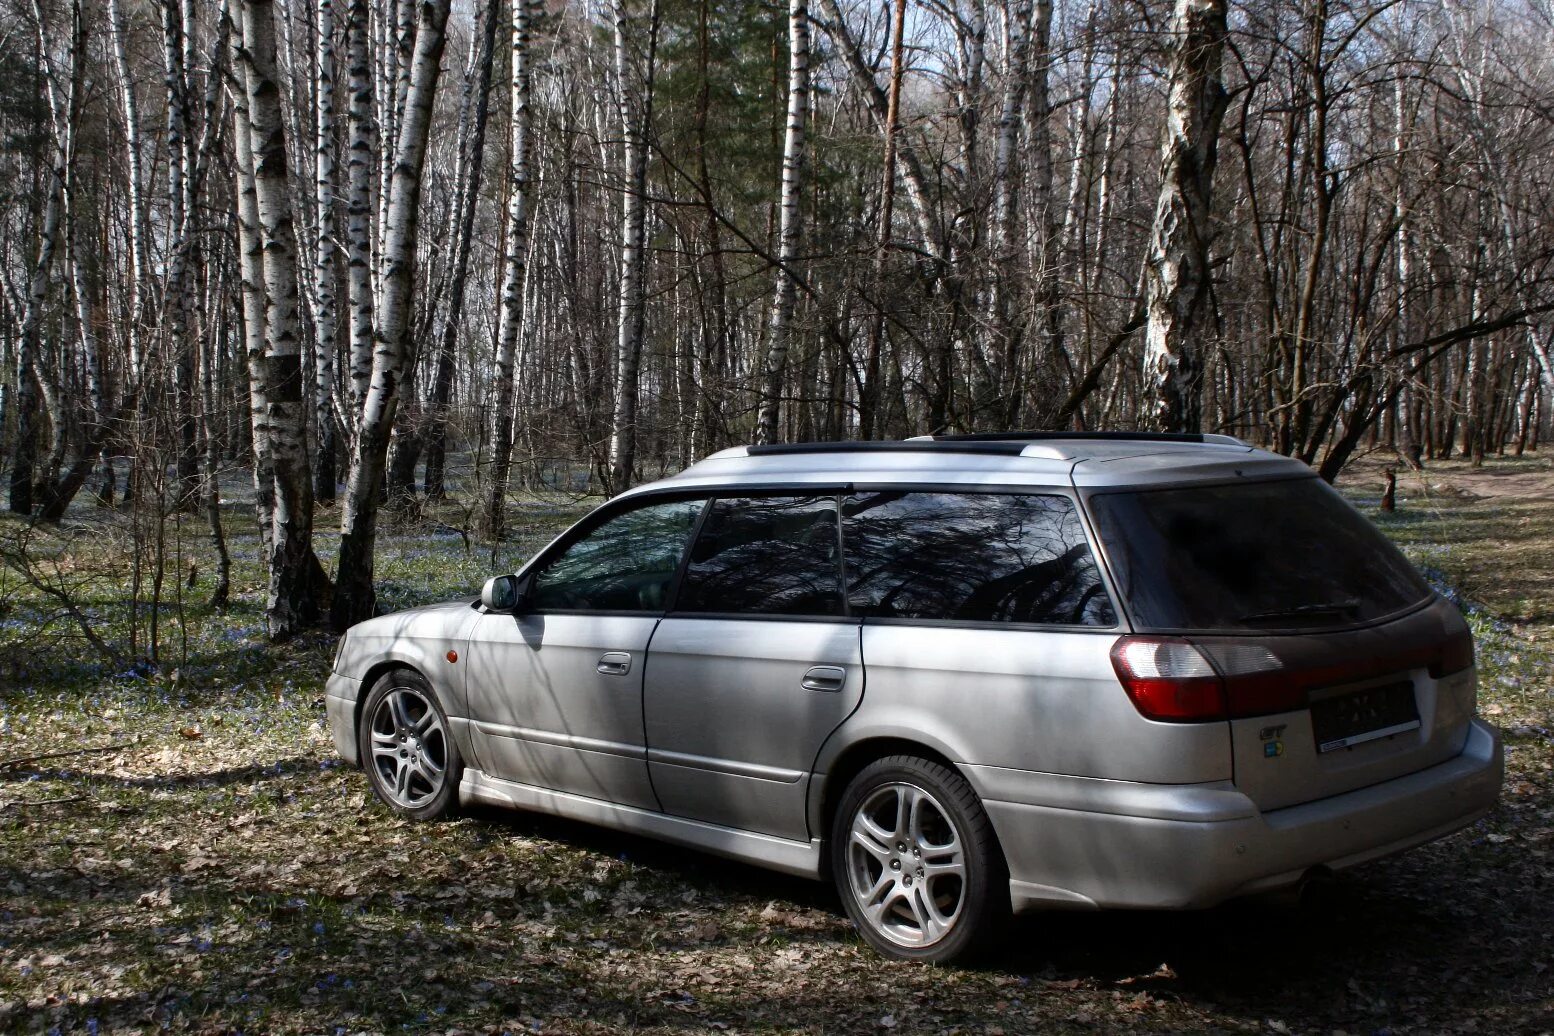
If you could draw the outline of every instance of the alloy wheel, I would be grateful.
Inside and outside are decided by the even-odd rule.
[[[399,686],[391,689],[382,697],[371,718],[371,764],[381,789],[396,806],[409,810],[422,807],[440,793],[446,779],[448,763],[448,735],[440,715],[425,695],[414,688]]]
[[[913,948],[930,946],[944,938],[959,920],[966,900],[966,860],[962,839],[944,806],[928,791],[911,783],[892,783],[879,787],[863,801],[852,818],[846,854],[847,880],[865,921],[882,937],[899,946]]]

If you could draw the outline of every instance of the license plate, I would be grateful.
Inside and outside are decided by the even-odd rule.
[[[1314,737],[1319,754],[1334,751],[1419,728],[1420,722],[1412,682],[1404,681],[1353,692],[1313,702],[1311,712]]]

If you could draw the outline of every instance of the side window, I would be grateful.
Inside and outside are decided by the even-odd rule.
[[[644,506],[613,517],[572,544],[535,574],[529,602],[535,610],[663,611],[672,582],[693,529],[704,506],[704,500],[684,500]]]
[[[836,616],[844,613],[841,595],[836,497],[724,498],[716,499],[694,544],[675,606],[677,612]]]
[[[1105,590],[1072,500],[1051,495],[920,493],[889,492],[852,496],[843,505],[850,605],[856,614],[883,617],[1097,626],[1115,626],[1117,616]]]

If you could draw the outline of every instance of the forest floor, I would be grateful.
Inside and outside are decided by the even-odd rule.
[[[996,962],[970,969],[884,962],[858,941],[828,888],[635,838],[539,817],[478,812],[450,822],[414,825],[394,818],[370,796],[361,773],[338,764],[323,723],[322,688],[334,641],[320,634],[275,650],[264,643],[254,537],[238,537],[234,607],[220,615],[193,603],[209,577],[205,546],[188,530],[176,546],[202,568],[188,602],[162,619],[160,670],[104,658],[28,587],[0,581],[0,1031],[385,1032],[923,1032],[1004,1033],[1145,1030],[1305,1033],[1550,1032],[1554,1019],[1554,461],[1495,460],[1476,471],[1454,462],[1401,478],[1398,511],[1379,514],[1380,463],[1359,463],[1345,488],[1423,566],[1464,601],[1479,639],[1482,711],[1507,732],[1504,799],[1489,818],[1449,839],[1349,873],[1301,906],[1247,901],[1204,912],[1063,914],[1022,919]],[[111,648],[128,636],[124,588],[133,576],[112,521],[84,510],[63,535],[29,544]],[[381,537],[379,575],[390,607],[473,592],[491,564],[452,533],[414,529]],[[502,566],[530,551],[579,510],[568,502],[528,505]]]

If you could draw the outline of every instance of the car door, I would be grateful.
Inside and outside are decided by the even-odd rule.
[[[688,558],[672,610],[659,625],[649,649],[643,702],[650,770],[655,790],[665,812],[706,822],[793,839],[809,839],[804,807],[811,770],[821,744],[860,702],[863,690],[859,623],[847,617],[842,593],[837,496],[836,495],[714,498]]]
[[[641,707],[645,653],[704,501],[681,499],[646,503],[602,516],[567,537],[531,571],[523,601],[513,613],[484,613],[472,631],[468,650],[471,739],[479,762],[494,777],[652,810],[658,808],[647,770]]]

